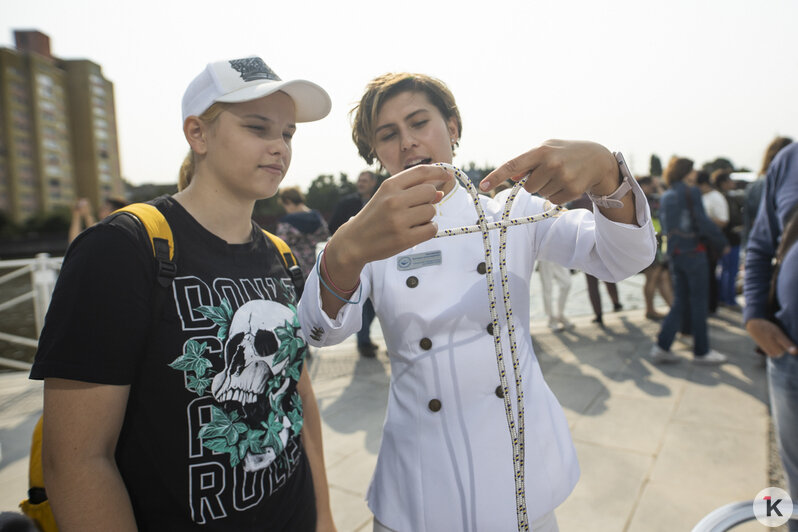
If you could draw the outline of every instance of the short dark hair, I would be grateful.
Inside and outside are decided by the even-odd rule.
[[[699,170],[696,174],[696,184],[700,185],[704,184],[711,185],[711,181],[710,174],[703,170]]]
[[[711,175],[711,182],[716,188],[720,188],[724,183],[731,180],[731,171],[727,169],[716,169]]]
[[[458,137],[462,134],[462,121],[453,94],[443,81],[424,74],[402,72],[385,74],[374,79],[369,83],[360,101],[349,114],[355,114],[352,126],[352,137],[360,155],[368,164],[372,164],[375,158],[373,147],[377,116],[383,104],[393,96],[406,91],[425,94],[430,101],[447,121],[451,118],[455,119]],[[459,139],[455,139],[456,146]]]

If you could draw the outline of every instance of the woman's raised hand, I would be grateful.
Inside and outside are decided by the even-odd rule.
[[[530,172],[524,188],[531,193],[536,193],[556,204],[563,204],[579,197],[586,191],[599,196],[609,194],[616,190],[619,184],[619,173],[618,164],[612,153],[601,145],[593,142],[580,141],[548,140],[541,145],[508,161],[486,176],[480,184],[481,191],[489,191],[508,179],[517,181]]]
[[[436,212],[433,204],[442,199],[443,193],[435,188],[454,178],[446,169],[430,165],[420,165],[399,173],[383,182],[374,195],[357,215],[341,226],[329,243],[328,252],[340,247],[336,252],[341,263],[361,269],[366,263],[386,258],[431,238],[437,233],[437,226],[431,222]]]

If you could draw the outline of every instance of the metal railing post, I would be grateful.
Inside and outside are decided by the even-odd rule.
[[[32,280],[32,288],[34,296],[34,310],[36,333],[37,339],[41,332],[44,322],[45,315],[49,306],[50,299],[57,276],[55,270],[49,266],[49,262],[50,255],[47,253],[38,253],[36,257],[31,274]]]

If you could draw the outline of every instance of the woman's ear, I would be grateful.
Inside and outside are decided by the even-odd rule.
[[[453,140],[452,144],[455,145],[459,144],[459,133],[456,118],[453,116],[447,120],[447,130],[451,139]]]
[[[185,121],[183,127],[185,137],[189,144],[193,152],[199,155],[204,155],[207,150],[206,137],[206,130],[202,121],[196,116],[188,116]]]

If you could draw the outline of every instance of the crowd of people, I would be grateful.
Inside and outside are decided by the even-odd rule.
[[[645,276],[646,317],[663,321],[650,357],[656,364],[676,361],[670,347],[678,333],[692,336],[695,363],[721,364],[727,357],[709,347],[706,316],[711,312],[710,286],[717,287],[718,303],[736,309],[740,245],[750,239],[745,269],[757,272],[759,283],[746,277],[746,316],[751,334],[769,356],[794,351],[796,254],[778,245],[797,186],[780,176],[795,170],[795,143],[770,166],[761,188],[749,187],[767,207],[747,229],[746,201],[734,201],[728,171],[702,175],[688,158],[673,157],[662,177],[633,178],[622,154],[587,141],[546,141],[499,166],[478,184],[482,195],[471,198],[449,169],[463,133],[463,120],[450,88],[426,74],[390,73],[371,79],[353,112],[352,137],[361,158],[390,175],[379,187],[373,171],[359,175],[356,194],[343,200],[329,221],[308,206],[299,188],[279,188],[291,162],[296,124],[324,119],[332,105],[323,88],[307,80],[281,80],[261,58],[253,57],[210,63],[187,87],[182,101],[183,134],[190,148],[180,171],[177,193],[151,201],[173,233],[165,260],[145,225],[126,215],[111,216],[84,229],[69,247],[45,322],[31,376],[44,381],[42,456],[47,499],[62,530],[209,529],[335,531],[322,448],[320,415],[305,361],[310,346],[334,345],[357,333],[360,356],[376,356],[368,326],[378,316],[391,366],[389,398],[377,464],[367,498],[377,532],[441,530],[558,530],[554,510],[572,492],[581,472],[563,409],[544,381],[530,335],[530,281],[539,265],[548,325],[557,332],[574,327],[564,313],[573,272],[584,272],[597,324],[604,324],[598,280],[605,282],[615,311],[623,309],[615,283],[642,272]],[[479,213],[480,223],[500,223],[510,190],[494,190],[525,177],[510,215],[535,221],[521,227],[487,233],[465,231]],[[277,195],[285,211],[274,238],[251,220],[255,201]],[[785,378],[771,390],[780,409],[777,427],[785,436],[798,429],[790,403],[795,386]],[[774,306],[762,288],[773,256],[783,261]],[[670,307],[664,316],[653,305],[657,290]],[[769,371],[785,375],[795,369],[779,367],[771,357]],[[294,258],[303,275],[293,276],[288,258]],[[553,217],[553,205],[572,207]],[[561,287],[555,304],[551,292],[555,282]],[[784,444],[785,463],[795,453]]]

